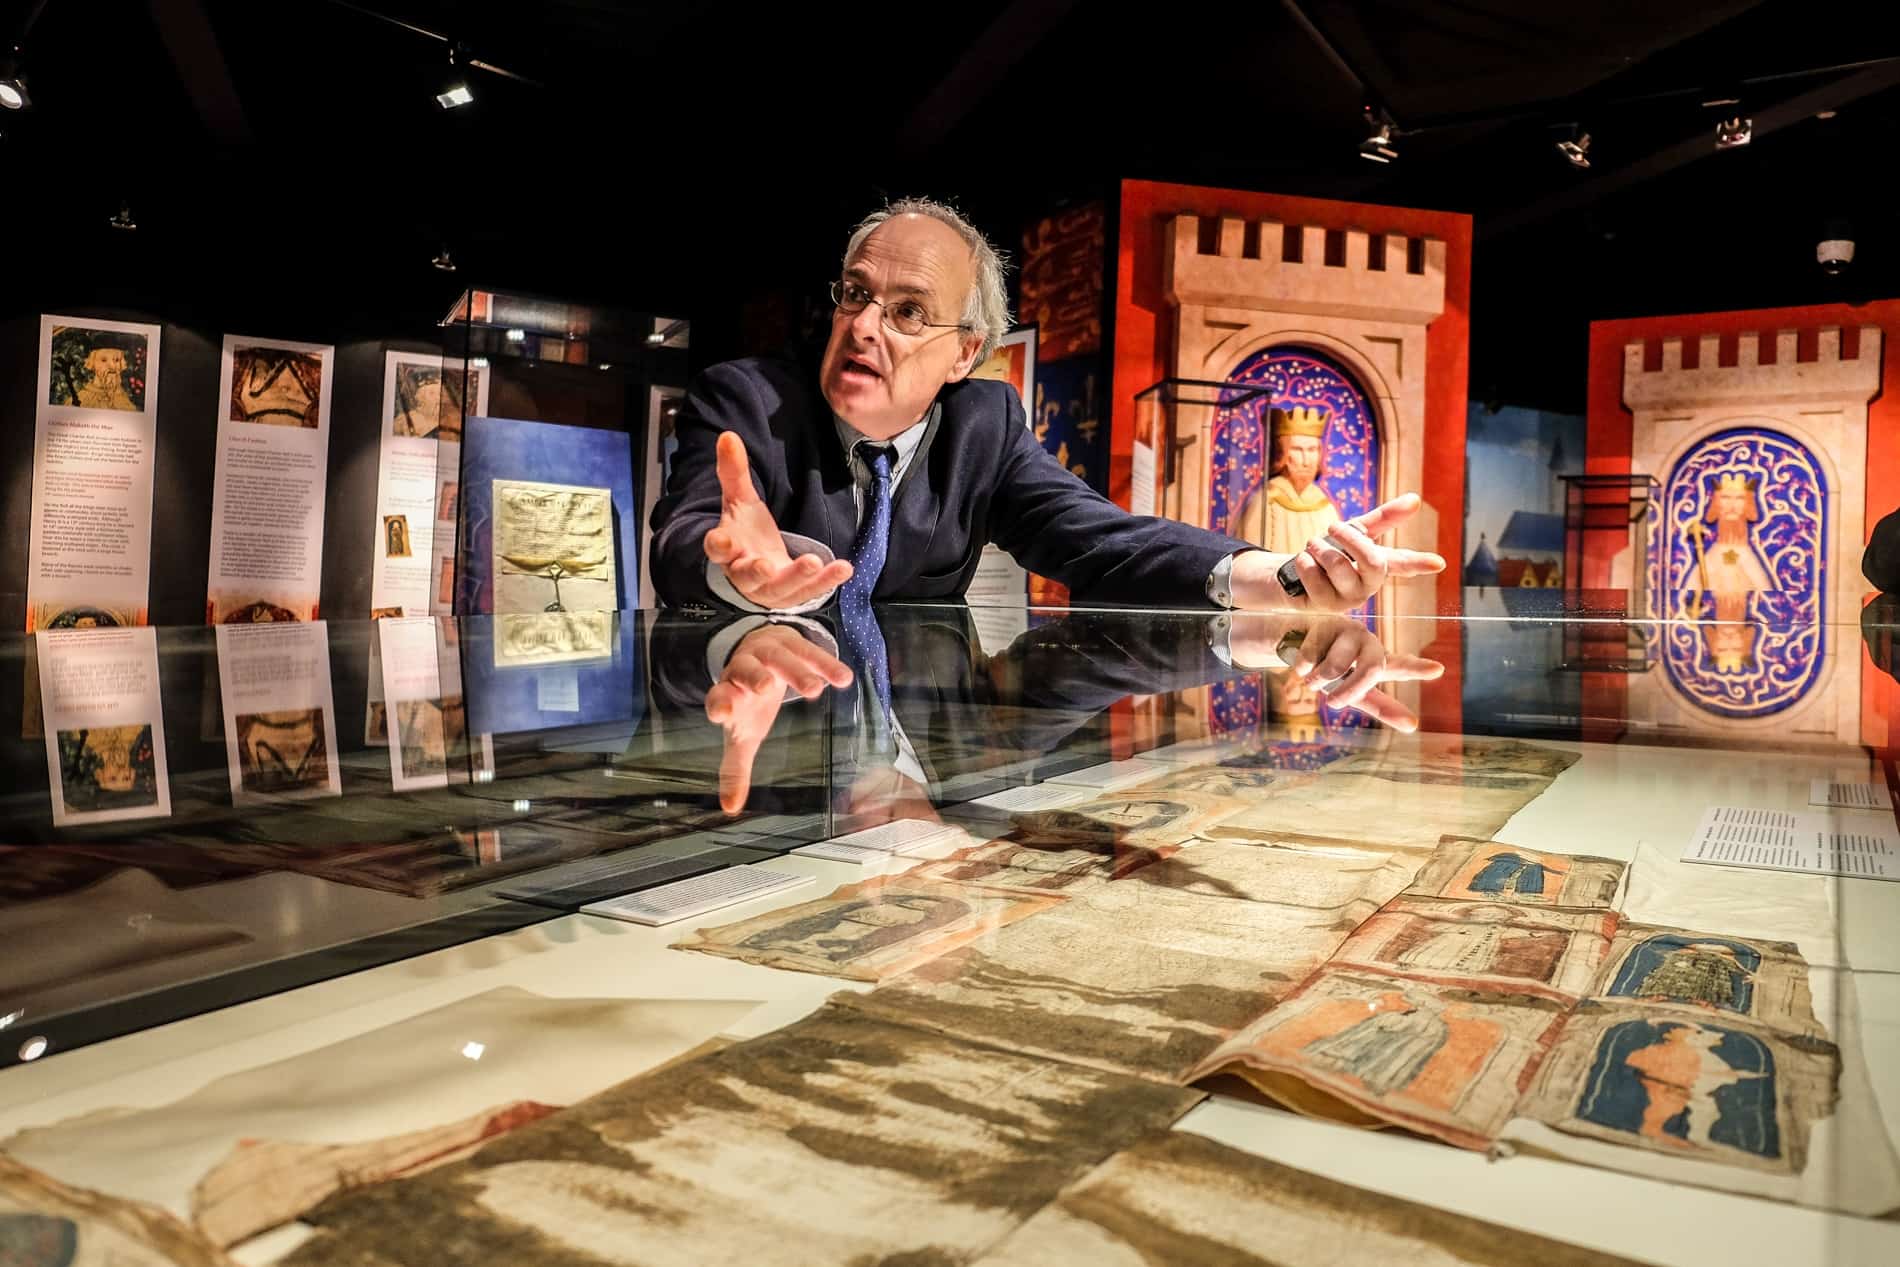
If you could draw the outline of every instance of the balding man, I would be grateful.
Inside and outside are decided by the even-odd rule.
[[[1440,556],[1379,546],[1373,538],[1412,515],[1419,499],[1409,494],[1342,524],[1289,560],[1304,594],[1291,594],[1276,574],[1290,557],[1173,520],[1130,515],[1089,488],[1048,455],[1025,427],[1022,404],[1007,384],[969,378],[1009,326],[1002,261],[984,237],[955,211],[935,202],[906,199],[868,217],[851,236],[832,296],[836,309],[817,378],[789,363],[755,358],[718,365],[702,376],[680,411],[672,480],[655,510],[651,565],[658,592],[670,605],[715,602],[750,611],[797,612],[820,607],[839,591],[841,615],[873,599],[946,600],[963,596],[986,542],[996,543],[1030,570],[1065,583],[1081,603],[1345,611],[1369,598],[1389,577],[1440,571]]]

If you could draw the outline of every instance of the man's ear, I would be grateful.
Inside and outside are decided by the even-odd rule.
[[[967,333],[962,335],[958,359],[953,366],[946,381],[957,382],[966,378],[976,366],[978,356],[985,340],[981,334]]]

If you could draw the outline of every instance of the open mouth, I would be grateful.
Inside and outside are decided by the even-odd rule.
[[[841,369],[841,373],[845,376],[858,378],[865,381],[874,381],[882,377],[879,371],[867,361],[853,357],[846,359]]]

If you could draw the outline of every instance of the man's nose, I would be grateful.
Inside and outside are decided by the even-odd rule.
[[[864,307],[851,317],[851,327],[853,335],[861,342],[870,343],[878,341],[881,337],[883,316],[882,309],[875,303],[867,302]]]

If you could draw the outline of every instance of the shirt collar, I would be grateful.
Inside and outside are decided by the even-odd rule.
[[[918,449],[929,425],[941,405],[934,403],[918,422],[884,442],[895,447],[894,476],[905,468]],[[833,413],[834,423],[839,440],[849,458],[854,456],[855,447],[868,439],[840,417]]]

